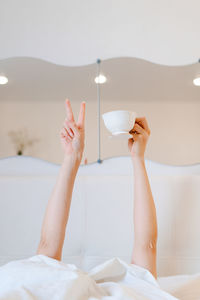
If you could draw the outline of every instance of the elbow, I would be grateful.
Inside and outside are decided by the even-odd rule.
[[[157,240],[158,238],[157,227],[152,234],[150,236],[147,241],[147,245],[150,249],[154,250],[155,249],[156,251],[157,245]]]
[[[156,252],[157,246],[157,235],[153,235],[152,237],[145,239],[135,239],[135,242],[134,243],[136,248],[138,248],[146,250],[151,250],[152,252]]]
[[[50,249],[49,245],[46,240],[41,238],[41,240],[40,240],[36,254],[38,255],[41,254],[49,256],[47,254],[49,251],[49,247]]]
[[[41,238],[38,246],[37,253],[38,254],[40,254],[40,252],[46,250],[44,249],[48,249],[49,245],[46,240],[47,239]]]
[[[156,249],[157,245],[158,234],[157,233],[157,228],[151,237],[149,241],[149,247],[153,249]]]
[[[157,230],[148,240],[146,244],[147,246],[147,248],[151,249],[153,251],[155,250],[156,252],[157,246]]]
[[[49,244],[46,240],[42,238],[39,243],[39,244],[36,254],[39,255],[41,254],[57,260],[61,260],[61,255],[60,251],[57,251],[54,246],[54,245]]]
[[[153,239],[152,239],[148,242],[147,247],[153,251],[156,251],[157,247],[157,238]]]

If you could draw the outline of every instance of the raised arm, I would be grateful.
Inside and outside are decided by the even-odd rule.
[[[146,146],[150,133],[149,127],[145,118],[136,118],[135,124],[133,128],[130,132],[134,137],[128,141],[128,146],[131,153],[131,156],[134,169],[134,243],[131,263],[138,265],[147,269],[157,278],[156,261],[157,228],[157,224],[156,211],[154,202],[146,170],[145,165],[144,155]]]
[[[64,158],[58,176],[57,180],[47,205],[43,222],[40,242],[38,247],[37,254],[43,254],[61,261],[62,255],[62,250],[65,237],[66,226],[67,224],[70,210],[72,193],[75,179],[81,161],[84,148],[84,141],[85,131],[84,127],[85,113],[85,102],[82,101],[79,115],[78,122],[75,122],[73,114],[69,100],[66,100],[66,118],[60,133],[61,142],[64,152]]]

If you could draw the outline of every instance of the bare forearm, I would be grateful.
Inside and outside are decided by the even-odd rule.
[[[146,170],[145,165],[144,159],[138,158],[134,158],[136,159],[132,159],[133,163],[134,171],[134,225],[135,245],[141,245],[148,246],[152,248],[156,246],[157,236],[157,226],[156,211],[154,202]]]
[[[56,183],[46,209],[43,224],[42,226],[41,239],[38,250],[38,253],[40,253],[42,247],[43,254],[59,259],[61,259],[62,249],[64,241],[66,227],[68,220],[71,203],[72,193],[75,179],[78,169],[80,162],[75,156],[66,156],[61,166]]]
[[[147,121],[145,117],[136,118],[135,123],[131,132],[134,138],[129,139],[128,146],[130,151],[133,164],[134,172],[134,244],[131,262],[145,268],[151,272],[156,279],[157,277],[156,257],[157,249],[156,245],[157,243],[157,226],[156,211],[154,202],[148,178],[145,166],[144,156],[147,143],[148,139],[150,135],[150,130]]]

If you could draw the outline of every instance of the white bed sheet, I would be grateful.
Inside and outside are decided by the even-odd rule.
[[[161,288],[167,292],[182,300],[200,300],[200,273],[195,273],[197,274],[189,275],[179,275],[163,277],[158,278],[158,282]]]
[[[180,275],[164,277],[159,277],[157,281],[148,270],[133,264],[128,264],[117,257],[110,259],[103,263],[98,265],[87,272],[81,270],[73,264],[67,264],[43,255],[36,255],[29,258],[12,261],[0,267],[0,300],[45,300],[49,299],[54,300],[62,300],[66,299],[75,300],[95,300],[97,299],[108,300],[173,300],[177,299],[184,300],[200,300],[200,273],[192,275]]]
[[[8,263],[0,268],[0,299],[3,300],[45,300],[49,299],[54,300],[95,300],[99,299],[106,300],[174,300],[177,299],[161,289],[158,283],[151,273],[145,269],[133,264],[128,264],[116,257],[109,260],[99,265],[87,272],[80,270],[74,265],[61,262],[43,255],[36,255],[27,259],[13,261]]]

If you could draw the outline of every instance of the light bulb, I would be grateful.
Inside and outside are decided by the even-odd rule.
[[[8,80],[8,78],[4,76],[0,76],[0,84],[2,85],[7,84]]]
[[[104,75],[100,74],[99,76],[95,77],[94,81],[95,79],[95,83],[103,84],[104,83],[108,80],[107,79]]]
[[[193,80],[193,84],[196,86],[200,86],[200,77],[198,77]]]

